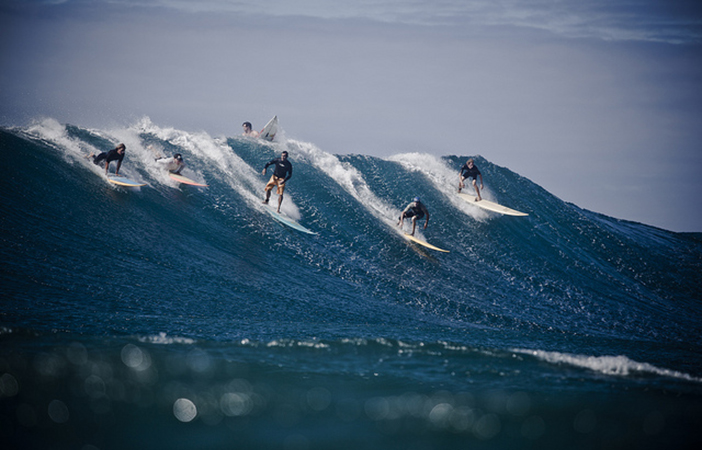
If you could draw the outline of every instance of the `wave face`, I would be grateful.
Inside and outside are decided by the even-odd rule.
[[[212,136],[159,127],[146,118],[127,128],[108,130],[87,129],[46,119],[24,128],[0,129],[0,145],[5,169],[1,181],[0,283],[3,300],[0,337],[0,403],[7,425],[2,435],[18,447],[95,448],[358,448],[540,447],[545,448],[621,446],[631,448],[679,447],[699,444],[701,398],[702,236],[672,232],[600,215],[565,203],[526,178],[474,155],[486,182],[485,198],[530,214],[526,217],[501,216],[478,209],[455,196],[458,169],[467,157],[406,153],[383,159],[365,155],[334,156],[309,143],[278,137],[278,142]],[[295,171],[286,190],[282,211],[319,235],[304,235],[273,220],[263,207],[264,163],[287,150]],[[419,195],[432,213],[428,228],[417,234],[451,253],[435,253],[407,242],[394,226],[401,209]],[[114,148],[119,141],[128,147],[120,174],[148,184],[137,189],[116,187],[84,156]],[[209,187],[179,186],[153,159],[179,152],[188,164],[183,174]]]

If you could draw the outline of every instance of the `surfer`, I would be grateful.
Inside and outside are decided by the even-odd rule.
[[[398,227],[402,227],[405,218],[412,218],[412,231],[410,235],[414,236],[416,225],[416,221],[423,218],[426,214],[426,220],[423,228],[426,229],[428,225],[430,215],[425,205],[421,201],[419,197],[415,197],[412,202],[410,202],[400,216],[398,224]]]
[[[263,203],[267,204],[269,201],[273,187],[277,186],[278,203],[277,212],[280,213],[280,207],[282,203],[285,186],[285,183],[291,178],[293,169],[291,164],[288,160],[288,151],[282,151],[280,158],[276,158],[268,162],[261,173],[265,176],[267,168],[271,165],[275,165],[274,173],[273,174],[265,187],[266,195]]]
[[[161,158],[156,160],[156,162],[163,166],[167,170],[171,173],[178,175],[180,175],[180,173],[185,166],[181,153],[177,153],[171,158]]]
[[[249,137],[254,137],[258,138],[260,136],[259,132],[252,129],[252,125],[251,123],[247,121],[242,124],[242,126],[244,130],[243,135]]]
[[[471,158],[462,166],[459,172],[459,183],[458,192],[460,193],[465,186],[463,181],[467,178],[471,178],[473,186],[475,189],[477,196],[476,201],[482,200],[477,184],[477,177],[481,178],[480,179],[480,189],[484,189],[482,175],[478,167],[474,164],[474,160]]]
[[[116,148],[111,150],[107,152],[102,152],[96,156],[93,152],[87,157],[92,159],[94,164],[99,165],[103,162],[105,162],[105,174],[108,175],[109,166],[110,162],[117,161],[117,165],[115,175],[119,175],[119,171],[126,151],[126,146],[121,142]]]

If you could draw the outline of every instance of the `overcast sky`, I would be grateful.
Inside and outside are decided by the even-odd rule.
[[[288,137],[312,143],[333,154],[357,153],[384,157],[409,151],[440,155],[478,155],[527,177],[562,199],[591,210],[676,231],[702,231],[702,1],[648,0],[414,0],[194,0],[190,1],[140,0],[0,0],[0,125],[24,125],[34,118],[51,117],[63,123],[100,128],[129,125],[146,115],[158,126],[230,136],[241,133],[241,123],[248,119],[258,130],[276,113]]]

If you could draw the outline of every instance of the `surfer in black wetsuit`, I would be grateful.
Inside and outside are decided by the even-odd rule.
[[[403,223],[406,218],[412,218],[412,231],[410,235],[414,236],[416,225],[416,220],[423,218],[426,214],[426,220],[423,228],[426,229],[428,225],[430,215],[425,205],[421,202],[419,197],[415,197],[412,202],[408,204],[404,211],[402,211],[399,219],[398,226],[401,227]]]
[[[474,164],[474,160],[471,158],[462,166],[459,172],[459,183],[458,192],[460,193],[465,186],[463,181],[467,178],[471,178],[473,186],[475,189],[477,196],[476,201],[482,200],[480,193],[480,189],[483,189],[483,182],[482,175],[478,167]],[[478,176],[480,179],[480,188],[479,190],[476,182]]]
[[[273,187],[277,185],[278,203],[277,212],[280,213],[280,207],[282,203],[285,186],[285,183],[291,178],[293,169],[291,164],[288,160],[288,151],[283,151],[280,158],[276,158],[268,162],[261,173],[265,176],[267,168],[271,165],[275,165],[274,173],[273,174],[265,187],[266,195],[263,203],[268,203],[270,198]]]
[[[119,171],[125,154],[126,146],[121,142],[116,148],[111,150],[107,152],[103,152],[95,156],[92,152],[89,156],[89,158],[92,158],[94,164],[99,165],[103,162],[105,162],[105,174],[108,175],[109,166],[110,162],[117,161],[117,165],[115,175],[119,175]]]

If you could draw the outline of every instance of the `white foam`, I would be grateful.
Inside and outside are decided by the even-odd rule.
[[[460,167],[453,168],[449,167],[445,161],[437,156],[420,153],[405,153],[391,156],[386,160],[396,162],[400,164],[407,170],[421,173],[431,182],[438,191],[442,192],[453,205],[467,215],[477,220],[484,220],[489,217],[489,213],[479,208],[471,206],[466,202],[456,195],[459,178],[459,171]],[[481,196],[487,200],[493,200],[494,197],[489,189],[485,188],[481,190]],[[466,189],[471,189],[469,183],[466,183]],[[422,193],[417,193],[420,197]]]
[[[155,344],[194,344],[195,340],[188,338],[173,336],[168,336],[165,332],[161,332],[157,335],[147,336],[139,338],[139,341],[144,342]]]
[[[538,350],[512,349],[514,352],[533,356],[544,361],[555,364],[566,364],[587,369],[608,375],[619,376],[628,376],[634,374],[649,374],[679,379],[696,382],[702,382],[702,378],[694,377],[688,374],[668,369],[660,368],[648,363],[639,362],[622,355],[616,356],[594,356],[570,354]]]
[[[289,140],[288,144],[296,157],[303,159],[329,176],[362,205],[374,216],[396,230],[394,219],[400,215],[400,210],[385,202],[376,196],[370,188],[361,173],[349,163],[341,162],[336,156],[323,151],[311,143]]]

